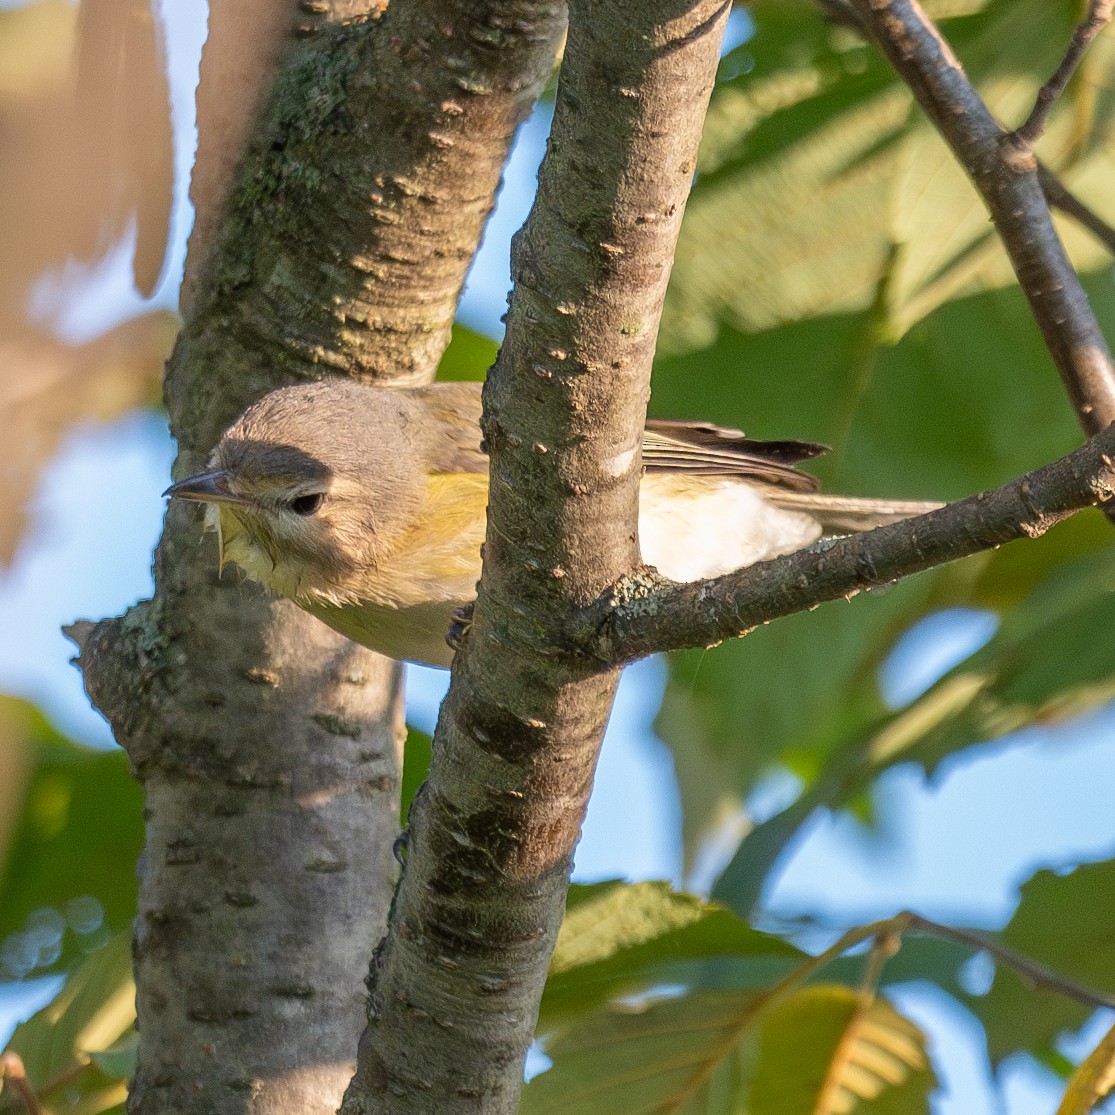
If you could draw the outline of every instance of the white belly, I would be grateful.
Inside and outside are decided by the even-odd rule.
[[[718,576],[753,563],[798,550],[819,539],[823,530],[810,515],[778,508],[763,499],[756,488],[744,482],[724,477],[682,477],[675,473],[647,473],[641,484],[639,527],[643,561],[674,581],[687,582]]]

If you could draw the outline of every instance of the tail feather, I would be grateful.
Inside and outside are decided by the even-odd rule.
[[[943,504],[931,501],[848,497],[809,492],[798,492],[775,488],[764,488],[763,495],[768,502],[787,510],[800,511],[811,515],[820,523],[826,535],[841,534],[865,530],[894,523],[939,509]]]

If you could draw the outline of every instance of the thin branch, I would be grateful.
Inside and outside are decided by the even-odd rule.
[[[1092,1008],[1115,1009],[1115,997],[1096,991],[1059,974],[1050,969],[1031,960],[991,937],[972,931],[948,926],[912,913],[898,916],[905,919],[909,929],[953,940],[987,953],[1016,972],[1035,990],[1052,991]]]
[[[1087,434],[1097,433],[1115,420],[1115,365],[1086,295],[1053,226],[1032,153],[1017,149],[987,109],[949,48],[914,0],[852,0],[872,35],[911,90],[975,184],[990,211],[1046,343]]]
[[[1049,205],[1070,216],[1096,236],[1111,252],[1115,253],[1115,228],[1104,220],[1071,192],[1049,168],[1039,162],[1038,167],[1038,175],[1041,186]]]
[[[652,571],[623,580],[576,619],[568,634],[570,645],[583,647],[610,665],[625,664],[658,651],[709,646],[781,617],[897,580],[903,577],[1025,537],[1037,537],[1078,509],[1103,502],[1115,493],[1115,425],[1066,456],[990,492],[979,493],[922,516],[848,537],[823,550],[806,550],[755,565],[712,580],[687,584],[665,581]]]
[[[1092,1008],[1115,1009],[1115,998],[1063,976],[1015,951],[991,936],[937,922],[910,911],[903,911],[892,917],[845,931],[833,945],[799,965],[763,996],[763,1005],[781,998],[819,971],[865,941],[875,941],[873,952],[885,957],[895,951],[892,942],[912,932],[948,939],[988,954],[1017,973],[1034,989],[1053,991]],[[877,977],[877,960],[874,955],[869,963],[868,981]]]
[[[852,5],[851,0],[816,0],[824,19],[832,25],[850,27],[866,34],[867,29],[862,18]]]
[[[1088,16],[1077,26],[1065,55],[1054,74],[1039,90],[1032,111],[1024,123],[1011,134],[1011,140],[1016,147],[1028,151],[1043,133],[1050,113],[1057,100],[1063,93],[1090,45],[1110,20],[1115,0],[1092,0]]]

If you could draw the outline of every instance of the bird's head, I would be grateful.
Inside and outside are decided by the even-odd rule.
[[[206,524],[217,533],[221,562],[233,562],[275,594],[302,601],[314,600],[341,604],[357,595],[362,573],[391,551],[419,501],[426,479],[414,465],[413,446],[406,446],[407,414],[372,412],[367,403],[374,398],[380,411],[392,404],[356,386],[333,381],[278,389],[251,406],[221,438],[205,471],[174,483],[166,494],[207,505]]]

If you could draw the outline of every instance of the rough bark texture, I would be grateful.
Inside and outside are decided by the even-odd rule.
[[[570,611],[593,600],[608,582],[635,567],[639,447],[658,321],[728,8],[722,0],[648,0],[640,4],[579,0],[573,4],[551,138],[534,209],[513,248],[514,286],[505,345],[487,386],[485,429],[492,475],[485,567],[473,624],[459,656],[437,730],[430,778],[412,813],[409,852],[387,939],[373,968],[370,1020],[343,1112],[511,1112],[516,1109],[524,1054],[529,1043],[617,673],[585,658],[553,650]]]
[[[201,541],[197,512],[173,505],[156,557],[156,597],[87,633],[81,658],[89,691],[127,749],[147,794],[147,834],[135,952],[140,1018],[139,1067],[129,1106],[132,1112],[312,1115],[335,1110],[348,1079],[363,1018],[363,978],[371,945],[382,931],[396,868],[389,852],[397,827],[398,748],[402,738],[396,667],[345,641],[311,618],[218,574],[212,539]],[[176,475],[199,468],[219,435],[248,401],[282,382],[343,369],[391,380],[431,377],[513,133],[549,72],[564,24],[557,0],[493,4],[447,0],[400,0],[381,21],[355,14],[351,3],[315,4],[316,29],[294,49],[255,137],[168,370],[165,398],[180,449]]]

